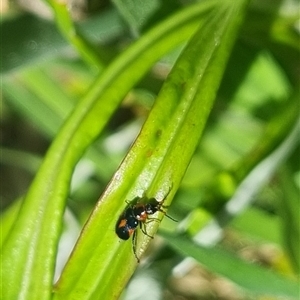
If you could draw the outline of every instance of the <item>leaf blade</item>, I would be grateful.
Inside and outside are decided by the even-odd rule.
[[[184,255],[192,257],[197,261],[202,264],[210,270],[228,278],[239,285],[255,294],[260,295],[286,296],[298,299],[299,293],[297,282],[290,280],[270,271],[254,265],[247,263],[227,252],[219,248],[207,248],[197,245],[190,240],[184,237],[175,237],[170,234],[165,232],[161,232],[162,236],[166,239],[167,243],[179,253]]]
[[[3,246],[3,265],[1,272],[5,275],[1,283],[7,299],[20,298],[25,299],[49,299],[51,295],[56,251],[62,224],[62,218],[68,193],[70,181],[74,167],[84,151],[92,142],[104,127],[113,112],[130,89],[148,70],[156,60],[182,42],[193,33],[195,26],[198,22],[197,18],[208,6],[197,5],[199,6],[191,7],[167,21],[160,27],[154,29],[142,38],[115,61],[106,70],[96,81],[88,93],[77,106],[60,131],[50,148],[44,161],[23,202],[17,219],[8,238]],[[111,211],[108,215],[112,215]]]
[[[161,200],[169,193],[170,198],[175,192],[196,146],[208,116],[227,58],[241,20],[242,12],[247,2],[241,1],[233,6],[228,5],[206,16],[206,22],[197,32],[176,64],[169,78],[166,82],[138,138],[99,201],[97,206],[84,228],[71,258],[67,264],[60,279],[56,285],[54,299],[58,300],[70,298],[91,299],[112,299],[112,289],[116,298],[132,274],[136,265],[136,260],[132,253],[131,243],[118,240],[114,232],[115,223],[117,219],[113,212],[121,213],[124,208],[124,200],[130,200],[137,196],[143,195]],[[150,240],[140,234],[138,251],[138,255],[142,255]],[[215,45],[214,35],[210,34],[216,29],[222,41],[224,36],[225,41]],[[199,48],[205,39],[209,40],[209,45],[204,48],[202,56],[195,60],[199,55]],[[152,224],[146,229],[150,235],[156,231],[158,224]],[[224,18],[219,17],[227,15],[225,28],[222,27]],[[212,84],[211,88],[205,87],[208,83]],[[90,290],[85,288],[89,282]],[[167,199],[165,204],[168,205],[170,199]],[[191,80],[190,84],[182,84]],[[214,27],[204,26],[208,24]]]

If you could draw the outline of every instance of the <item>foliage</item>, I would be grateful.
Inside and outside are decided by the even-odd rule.
[[[24,189],[13,188],[24,184],[18,170],[11,183],[6,177],[3,198],[22,198],[2,204],[4,209],[1,220],[2,271],[1,290],[3,299],[118,299],[138,265],[130,242],[119,241],[114,232],[116,222],[129,201],[137,196],[154,197],[159,200],[165,199],[164,206],[171,206],[167,213],[180,221],[147,222],[147,233],[152,236],[160,228],[159,235],[165,240],[163,246],[154,241],[151,255],[146,252],[151,239],[138,231],[138,255],[145,258],[123,297],[130,300],[141,287],[135,283],[138,276],[152,272],[158,285],[148,294],[151,299],[160,298],[167,285],[165,278],[196,265],[187,258],[192,257],[209,271],[229,279],[243,289],[245,297],[269,296],[297,299],[300,263],[299,234],[299,128],[299,32],[295,10],[297,3],[281,1],[263,4],[244,0],[234,1],[190,1],[184,5],[178,1],[159,1],[117,0],[83,21],[75,22],[67,6],[62,1],[48,0],[54,16],[54,21],[47,21],[29,14],[12,14],[2,19],[2,88],[3,92],[2,119],[5,128],[27,137],[19,144],[5,134],[1,151],[4,177],[16,168],[34,176],[30,185]],[[247,247],[258,249],[264,245],[272,245],[279,253],[268,260],[269,269],[246,261],[241,257]],[[47,153],[39,150],[47,144]],[[144,284],[150,284],[147,275]],[[170,288],[176,294],[176,286]]]

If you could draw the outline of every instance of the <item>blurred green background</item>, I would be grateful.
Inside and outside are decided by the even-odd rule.
[[[211,263],[203,252],[201,265],[182,261],[182,257],[192,255],[187,251],[201,253],[197,250],[180,248],[180,243],[170,239],[163,248],[161,238],[154,239],[149,251],[150,262],[139,268],[124,291],[123,299],[268,299],[289,299],[295,297],[295,289],[276,287],[271,279],[263,284],[274,286],[274,294],[265,296],[258,285],[256,290],[246,281],[260,274],[247,270],[235,280],[239,264],[226,258],[228,253],[264,268],[292,282],[299,278],[300,260],[299,234],[300,210],[299,118],[300,26],[298,1],[252,1],[230,58],[203,136],[168,213],[179,221],[177,225],[166,219],[161,223],[162,236],[175,228],[191,237],[200,245],[217,245],[218,252],[211,252],[214,258]],[[2,1],[1,60],[1,207],[3,211],[3,227],[8,226],[14,203],[25,194],[52,140],[73,108],[89,89],[95,78],[109,63],[149,29],[174,13],[198,1],[128,1],[74,1],[70,9],[70,20],[74,20],[79,38],[72,37],[72,28],[66,30],[65,24],[60,24],[58,10],[51,11],[45,2],[26,1]],[[79,228],[83,225],[101,194],[129,149],[147,116],[160,89],[181,50],[181,46],[155,64],[151,70],[128,94],[103,131],[78,164],[73,175],[68,207]],[[213,265],[217,262],[227,268],[222,272]]]

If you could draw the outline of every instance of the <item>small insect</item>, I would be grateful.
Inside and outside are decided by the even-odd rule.
[[[164,200],[169,193],[168,193],[162,201],[157,201],[156,198],[138,197],[129,202],[126,208],[117,221],[115,231],[119,238],[124,240],[128,240],[132,235],[132,245],[134,254],[138,262],[141,260],[137,257],[136,248],[137,228],[140,227],[141,231],[146,235],[151,238],[154,236],[149,235],[146,230],[146,223],[153,221],[161,221],[156,218],[149,218],[149,215],[153,215],[157,212],[162,212],[166,216],[174,221],[177,221],[169,216],[164,209],[164,208],[168,207],[163,205]]]

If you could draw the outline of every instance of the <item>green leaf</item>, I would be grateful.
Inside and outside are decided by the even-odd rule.
[[[98,135],[107,123],[112,114],[126,94],[132,87],[149,69],[155,61],[191,36],[199,22],[199,16],[212,7],[212,4],[203,4],[190,7],[169,19],[148,33],[110,65],[96,81],[87,94],[77,106],[63,126],[50,148],[43,163],[22,203],[18,217],[2,249],[3,259],[1,288],[6,299],[49,299],[51,294],[56,252],[62,224],[62,218],[69,189],[70,181],[74,167],[86,149]],[[114,220],[114,210],[109,210],[108,214],[101,221],[99,229],[112,233],[114,228],[107,229],[107,225]],[[104,264],[110,261],[111,255],[106,250]],[[98,269],[93,271],[93,277],[99,278]],[[71,276],[79,276],[81,273],[80,269],[78,273]],[[93,234],[93,242],[97,242]],[[111,222],[106,222],[108,217]],[[113,208],[116,209],[116,201]]]
[[[92,67],[99,70],[103,68],[104,64],[101,57],[98,52],[96,46],[87,39],[81,32],[73,21],[70,12],[69,4],[65,2],[58,1],[54,0],[46,0],[51,6],[53,8],[57,26],[62,34],[77,50],[80,54],[83,59]]]
[[[290,179],[290,169],[282,167],[280,174],[280,179],[283,189],[283,195],[281,198],[280,209],[279,211],[282,217],[282,221],[283,241],[289,254],[290,260],[295,272],[299,275],[300,273],[300,247],[299,243],[300,231],[299,194],[299,188]]]
[[[116,236],[114,229],[119,216],[126,205],[125,200],[129,201],[137,196],[154,197],[159,200],[163,200],[168,194],[165,204],[169,204],[183,176],[201,135],[213,103],[228,56],[243,16],[243,7],[247,2],[237,1],[233,4],[229,1],[218,5],[214,10],[205,15],[205,20],[180,56],[164,85],[144,126],[136,141],[111,181],[85,226],[72,254],[59,280],[56,284],[54,299],[113,299],[118,298],[124,286],[133,273],[137,263],[132,251],[132,243],[120,241]],[[149,238],[139,233],[137,254],[141,257],[149,242]],[[147,232],[152,236],[157,229],[159,222],[150,222],[147,226]]]
[[[20,209],[21,203],[21,199],[18,199],[7,209],[3,212],[1,214],[0,224],[1,232],[0,242],[1,246],[2,248],[2,246],[5,241],[5,240],[9,234],[10,231],[13,225],[13,223],[17,217]]]
[[[267,241],[269,242],[276,243],[281,246],[282,244],[280,232],[279,227],[280,229],[280,220],[278,216],[269,214],[261,210],[253,208],[250,208],[244,212],[240,215],[235,218],[229,225],[232,226],[236,229],[241,231],[252,237],[254,237],[259,240]],[[255,220],[255,222],[252,221]]]
[[[184,237],[175,237],[168,233],[162,232],[162,235],[171,247],[184,256],[190,256],[210,270],[228,278],[240,286],[248,290],[253,294],[262,295],[283,296],[298,299],[299,293],[299,287],[297,282],[290,280],[270,271],[246,262],[224,250],[217,248],[207,248],[197,245],[190,240]]]
[[[37,68],[38,69],[31,68],[33,69],[28,69],[24,72],[20,72],[13,76],[4,76],[3,81],[3,94],[5,95],[8,102],[15,107],[16,111],[22,115],[27,117],[39,130],[49,136],[54,136],[58,131],[63,122],[63,121],[70,112],[74,105],[70,99],[50,77],[43,69]]]
[[[28,87],[21,84],[16,84],[11,78],[5,77],[7,78],[3,78],[3,94],[9,98],[10,105],[16,108],[16,111],[22,115],[34,117],[34,125],[38,126],[39,130],[44,133],[48,136],[54,136],[57,132],[59,128],[62,124],[62,118],[56,113],[49,108],[46,103],[36,96]]]

